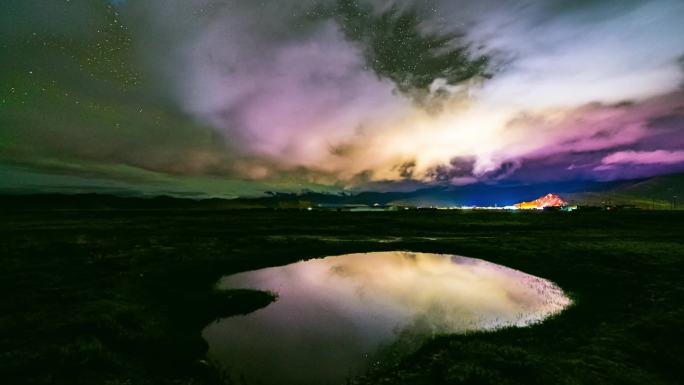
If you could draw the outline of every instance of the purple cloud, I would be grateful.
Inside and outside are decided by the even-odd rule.
[[[552,12],[554,6],[523,0],[513,7],[501,7],[502,1],[435,1],[433,11],[422,14],[421,28],[426,32],[461,33],[476,52],[493,57],[493,79],[448,85],[445,79],[435,78],[422,105],[396,90],[398,85],[374,72],[364,55],[364,40],[352,41],[344,34],[338,20],[312,11],[332,6],[334,1],[279,1],[246,3],[230,0],[187,2],[175,0],[144,2],[141,20],[152,20],[140,34],[156,37],[174,36],[164,54],[164,66],[158,70],[174,81],[170,91],[181,109],[223,135],[234,153],[232,170],[241,176],[258,179],[296,175],[319,181],[347,184],[410,179],[423,182],[463,184],[484,180],[498,180],[523,175],[535,161],[562,177],[600,177],[602,160],[612,152],[675,151],[682,128],[678,119],[684,106],[680,85],[683,77],[679,60],[684,42],[684,29],[677,15],[684,5],[673,0],[607,9],[588,5],[573,7],[566,12]],[[410,1],[397,1],[401,10],[420,6]],[[188,14],[202,14],[177,25],[166,21],[183,19]],[[160,62],[158,50],[149,50],[150,62]],[[453,161],[470,159],[467,170]],[[384,13],[389,5],[375,8]],[[599,12],[603,17],[587,17]],[[618,168],[626,163],[611,163]]]
[[[610,166],[618,164],[636,164],[641,165],[664,164],[673,164],[684,163],[684,150],[674,151],[663,150],[647,151],[621,151],[613,153],[603,158],[601,162],[603,166]]]

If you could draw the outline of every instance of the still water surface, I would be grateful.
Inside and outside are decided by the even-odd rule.
[[[258,384],[342,384],[346,378],[361,373],[382,357],[378,352],[391,346],[409,346],[398,342],[441,333],[459,333],[478,330],[489,330],[507,326],[527,326],[559,312],[571,303],[560,288],[549,281],[482,260],[450,255],[403,252],[376,252],[329,257],[231,275],[221,279],[219,286],[224,289],[248,288],[276,292],[279,297],[277,301],[248,315],[222,319],[205,328],[203,335],[210,345],[209,356],[237,383]]]

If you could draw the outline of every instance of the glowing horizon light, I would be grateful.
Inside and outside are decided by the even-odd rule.
[[[530,209],[542,210],[547,207],[563,207],[569,204],[559,196],[555,194],[549,193],[549,194],[529,202],[521,202],[514,205],[514,207],[524,210],[532,210]]]

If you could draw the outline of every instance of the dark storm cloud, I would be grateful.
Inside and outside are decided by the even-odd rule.
[[[426,176],[429,179],[438,182],[447,182],[455,184],[462,184],[476,181],[474,171],[476,159],[471,157],[457,157],[450,160],[449,165],[439,165],[427,171]]]
[[[401,177],[406,179],[410,179],[414,177],[415,163],[415,161],[407,161],[397,166],[397,168]]]
[[[346,38],[362,43],[366,64],[379,75],[391,79],[402,92],[418,90],[428,91],[431,84],[437,79],[444,79],[447,84],[455,85],[478,76],[487,77],[487,56],[482,56],[473,58],[468,45],[462,40],[466,35],[462,32],[429,32],[420,27],[425,18],[420,14],[429,11],[414,4],[402,6],[395,4],[380,10],[368,3],[355,0],[340,0],[333,9],[332,17],[339,22]]]

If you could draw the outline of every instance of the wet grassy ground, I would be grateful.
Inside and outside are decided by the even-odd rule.
[[[254,291],[216,292],[212,287],[221,275],[315,257],[365,251],[402,250],[459,254],[488,260],[555,281],[575,298],[576,304],[560,316],[532,328],[434,338],[404,360],[382,362],[357,384],[414,384],[679,384],[684,358],[684,258],[684,213],[664,212],[528,213],[448,212],[343,213],[339,212],[260,211],[108,211],[0,212],[0,377],[4,384],[206,384],[217,382],[216,372],[203,361],[206,345],[199,335],[202,328],[217,317],[248,312],[268,303],[272,298]]]

